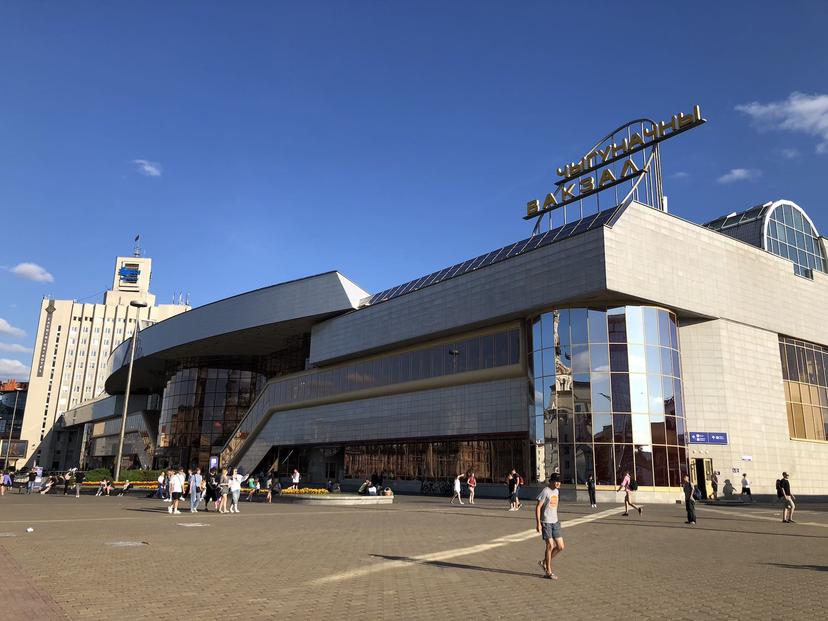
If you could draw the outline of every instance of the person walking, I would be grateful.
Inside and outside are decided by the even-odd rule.
[[[558,515],[560,477],[558,473],[554,473],[549,476],[548,486],[544,488],[536,498],[537,502],[535,510],[536,524],[536,530],[541,534],[545,544],[544,560],[537,562],[544,572],[544,577],[553,580],[558,580],[557,575],[552,572],[552,559],[565,549],[561,526]]]
[[[686,524],[691,525],[696,525],[695,500],[693,496],[694,488],[690,480],[689,475],[683,475],[683,482],[682,487],[684,495],[687,518]]]
[[[27,489],[26,493],[31,494],[34,488],[34,484],[37,477],[37,474],[35,470],[31,470],[28,476]]]
[[[192,513],[197,513],[199,504],[201,499],[202,485],[202,477],[200,468],[197,467],[191,474],[189,478],[190,511]]]
[[[69,487],[71,480],[72,476],[72,472],[71,470],[64,473],[62,477],[63,483],[63,494],[64,496],[68,495],[69,491]]]
[[[164,501],[165,497],[164,487],[165,479],[165,474],[162,470],[157,479],[157,489],[154,497],[156,496]]]
[[[474,501],[476,484],[477,484],[474,472],[470,472],[467,478],[467,485],[469,490],[468,501],[471,505],[475,504]]]
[[[718,472],[714,471],[713,472],[711,480],[712,494],[712,500],[713,502],[717,501],[718,483],[719,481],[718,476]]]
[[[230,480],[228,474],[227,469],[223,467],[219,480],[219,489],[221,497],[219,507],[219,512],[223,514],[228,513],[228,499],[230,484]]]
[[[11,477],[8,471],[4,471],[2,474],[2,478],[0,478],[0,496],[4,496],[7,489],[12,489],[13,482]]]
[[[464,475],[459,474],[454,478],[453,489],[453,494],[451,499],[450,504],[454,504],[455,499],[459,500],[459,504],[463,505],[461,493],[461,483],[460,478]]]
[[[300,475],[299,471],[295,468],[292,473],[292,478],[291,476],[292,482],[291,489],[299,489]]]
[[[517,474],[515,470],[512,470],[507,477],[507,482],[509,498],[509,511],[518,511],[518,495],[519,483]]]
[[[74,478],[75,494],[76,498],[79,498],[83,482],[84,482],[85,476],[84,472],[78,470],[74,471]]]
[[[183,494],[184,480],[184,476],[183,469],[179,469],[178,471],[170,476],[169,485],[171,496],[171,503],[168,509],[168,513],[173,514],[181,514],[178,508],[180,500]]]
[[[592,508],[597,508],[596,495],[596,489],[595,482],[593,474],[590,473],[586,481],[590,504]]]
[[[746,495],[752,503],[751,484],[745,472],[742,478],[741,485],[742,489],[741,496],[743,503],[745,500]]]
[[[218,480],[216,474],[216,469],[211,469],[206,477],[205,486],[205,493],[204,497],[205,507],[205,511],[209,512],[210,501],[214,503],[214,508],[218,510]]]
[[[636,509],[640,516],[643,512],[643,508],[635,505],[632,501],[631,493],[637,489],[637,485],[632,480],[629,472],[625,470],[622,482],[617,491],[617,492],[624,491],[624,504],[625,510],[622,516],[628,516],[629,507]]]
[[[237,468],[233,468],[233,475],[229,479],[229,488],[231,499],[230,513],[240,513],[238,505],[241,489],[241,485],[248,477],[243,476],[239,473]]]
[[[782,494],[783,510],[782,523],[795,523],[792,517],[795,509],[794,496],[792,495],[789,480],[789,474],[786,472],[782,472],[782,477],[779,481],[779,490]]]

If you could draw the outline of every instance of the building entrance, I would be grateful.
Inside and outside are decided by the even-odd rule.
[[[700,490],[703,499],[707,499],[712,497],[712,485],[711,481],[713,472],[712,459],[706,458],[692,458],[690,471],[691,483]]]

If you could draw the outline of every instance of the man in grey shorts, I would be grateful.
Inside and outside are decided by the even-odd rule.
[[[552,473],[549,478],[548,487],[544,488],[538,496],[535,512],[536,520],[536,530],[541,533],[545,544],[545,558],[537,563],[544,570],[545,579],[558,580],[557,576],[552,571],[552,559],[558,554],[564,550],[564,541],[562,537],[561,525],[559,520],[557,511],[559,498],[560,478],[558,473]]]

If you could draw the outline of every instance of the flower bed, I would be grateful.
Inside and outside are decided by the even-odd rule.
[[[321,488],[302,488],[298,489],[283,489],[281,493],[283,495],[324,495],[329,493],[327,489]]]

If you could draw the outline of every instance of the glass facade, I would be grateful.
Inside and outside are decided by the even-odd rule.
[[[664,309],[646,306],[623,306],[596,308],[559,308],[542,314],[532,320],[528,365],[532,389],[530,404],[531,428],[541,477],[557,471],[565,484],[584,484],[590,472],[598,485],[618,485],[627,470],[642,487],[677,487],[687,470],[686,429],[676,315]]]
[[[382,475],[383,479],[410,480],[452,479],[459,473],[473,471],[479,482],[500,483],[511,469],[515,468],[520,472],[528,472],[528,447],[524,437],[484,440],[455,440],[428,442],[358,445],[346,446],[344,452],[344,477],[357,479],[370,477],[374,473]]]
[[[783,336],[779,336],[779,343],[790,438],[824,441],[828,440],[828,347],[823,346]]]
[[[327,369],[323,369],[273,382],[268,386],[259,407],[251,411],[234,433],[222,456],[223,463],[230,463],[235,453],[272,408],[297,405],[310,401],[338,396],[363,390],[519,364],[521,359],[520,329],[516,327],[494,332],[445,341],[427,346]]]
[[[765,240],[765,249],[777,255],[791,260],[794,264],[794,272],[799,276],[812,277],[813,270],[826,272],[826,262],[818,235],[803,212],[795,204],[783,203],[776,206],[767,219],[767,234]]]
[[[157,466],[173,466],[208,465],[210,456],[219,454],[227,438],[248,410],[265,383],[264,375],[246,371],[199,367],[180,370],[168,382],[164,392],[158,430]]]
[[[121,422],[121,417],[86,424],[86,436],[88,443],[86,451],[87,458],[86,467],[90,468],[103,467],[114,467],[115,459],[117,455]],[[141,413],[128,415],[124,438],[123,454],[127,461],[132,462],[127,466],[132,468],[151,467],[155,447],[151,436],[148,432],[144,418]],[[127,467],[126,461],[122,466]]]

